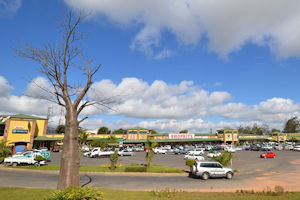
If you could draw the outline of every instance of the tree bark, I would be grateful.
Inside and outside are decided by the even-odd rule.
[[[71,107],[66,109],[66,118],[65,116],[66,122],[66,126],[65,133],[63,141],[63,148],[60,167],[60,174],[58,182],[57,189],[63,189],[71,185],[78,186],[79,188],[80,184],[79,167],[79,157],[78,134],[78,121],[76,111],[75,109]]]

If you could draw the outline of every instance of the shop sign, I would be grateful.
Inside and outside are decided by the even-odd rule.
[[[15,126],[14,129],[19,129],[24,130],[24,126]]]
[[[206,136],[195,136],[195,138],[200,138],[204,139],[205,137],[205,139],[210,137]]]
[[[22,130],[14,129],[13,128],[12,133],[19,133],[24,134],[28,133],[28,130]]]
[[[169,134],[169,139],[194,139],[195,138],[194,134]]]

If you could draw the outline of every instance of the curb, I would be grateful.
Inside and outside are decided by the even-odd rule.
[[[82,175],[96,175],[115,176],[168,176],[173,177],[180,176],[180,177],[184,176],[188,176],[188,173],[154,173],[148,172],[150,173],[144,172],[94,172],[84,171],[80,171],[79,174]],[[1,166],[0,169],[2,171],[16,171],[31,172],[35,173],[54,174],[59,174],[59,171],[57,170],[43,170],[29,169],[13,168],[9,168]]]

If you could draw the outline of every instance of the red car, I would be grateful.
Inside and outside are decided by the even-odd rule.
[[[276,156],[277,155],[273,152],[267,152],[260,154],[260,157],[263,158],[275,158]]]

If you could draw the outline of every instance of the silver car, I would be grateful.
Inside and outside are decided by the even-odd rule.
[[[194,175],[199,176],[204,180],[206,180],[211,177],[225,177],[228,179],[232,179],[234,174],[234,172],[231,168],[223,167],[219,162],[207,161],[196,161],[192,168],[191,168],[193,176]]]

